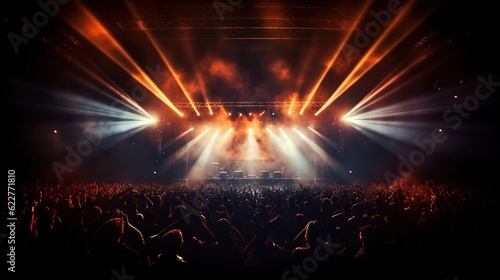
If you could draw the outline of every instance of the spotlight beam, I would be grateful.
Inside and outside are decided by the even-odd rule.
[[[440,104],[439,100],[444,97],[437,95],[427,95],[429,96],[416,97],[393,104],[377,108],[370,111],[358,113],[352,112],[348,113],[344,118],[347,122],[369,120],[375,120],[406,117],[413,116],[422,116],[442,112],[447,108],[446,102],[444,105],[435,105],[431,106],[428,104]]]
[[[317,131],[311,127],[308,127],[309,131],[310,130],[318,136],[332,147],[336,149],[339,149],[339,145],[335,142],[322,134]]]
[[[306,174],[311,174],[313,169],[311,165],[294,142],[291,139],[282,128],[279,128],[285,142],[283,146],[283,140],[280,140],[278,145],[281,145],[284,151],[289,157],[295,166],[296,170],[304,172]]]
[[[134,100],[129,96],[120,88],[116,85],[114,85],[109,82],[105,81],[102,77],[109,77],[103,72],[99,70],[99,75],[91,70],[86,66],[81,63],[77,62],[80,68],[87,72],[91,77],[95,79],[114,93],[121,97],[119,98],[99,88],[93,83],[83,80],[82,78],[72,74],[68,76],[73,77],[73,79],[98,92],[107,97],[108,97],[121,104],[144,115],[146,117],[152,118],[152,116]]]
[[[162,60],[167,67],[180,88],[187,99],[198,116],[201,116],[198,110],[195,105],[194,107],[193,101],[189,93],[183,84],[179,75],[175,70],[160,47],[157,42],[151,34],[150,30],[146,30],[144,31],[153,45],[156,51],[160,56]],[[128,0],[127,4],[132,12],[136,17],[139,17],[135,11],[135,7],[134,9]]]
[[[408,100],[362,113],[349,115],[343,119],[349,125],[359,131],[391,152],[396,153],[404,151],[403,144],[414,146],[416,140],[426,137],[428,133],[443,124],[440,119],[436,119],[436,122],[428,121],[422,121],[422,116],[433,114],[437,114],[442,115],[442,113],[448,106],[443,105],[429,106],[429,104],[439,104],[436,99],[444,97],[437,95],[431,95],[427,97],[421,97]]]
[[[343,171],[338,173],[342,176],[344,175],[342,174],[347,174],[347,173],[343,165],[332,157],[321,147],[316,143],[310,139],[305,135],[296,129],[294,127],[293,129],[306,143],[313,151],[316,154],[326,163],[334,170],[339,171]]]
[[[353,113],[357,110],[361,110],[368,106],[377,102],[381,100],[385,97],[395,92],[399,89],[403,88],[405,84],[409,84],[411,81],[416,80],[419,75],[417,75],[408,80],[404,84],[400,84],[398,87],[387,93],[381,96],[369,103],[368,102],[374,98],[380,93],[392,85],[399,79],[409,72],[409,70],[413,69],[421,60],[414,60],[409,66],[402,70],[396,73],[396,69],[386,76],[386,79],[380,83],[372,90],[359,102],[351,109],[347,115]]]
[[[168,141],[164,146],[164,148],[167,148],[171,146],[171,145],[179,140],[190,132],[194,130],[194,128],[191,128],[185,131],[173,138]]]
[[[177,150],[166,159],[162,165],[162,168],[166,170],[167,169],[171,167],[175,164],[184,156],[188,153],[190,149],[208,133],[209,129],[208,128],[194,138]]]
[[[394,18],[394,19],[384,31],[381,36],[377,39],[349,74],[320,109],[315,114],[316,116],[323,111],[329,106],[348,89],[377,64],[389,53],[404,39],[416,29],[426,17],[430,14],[433,9],[428,9],[422,14],[420,14],[416,19],[411,13],[415,4],[418,1],[410,1],[407,5],[403,7],[403,11]],[[404,21],[409,19],[409,22],[402,22]]]
[[[49,92],[49,94],[54,96],[58,102],[62,102],[60,106],[52,105],[37,105],[40,107],[56,112],[94,117],[110,118],[123,120],[140,121],[151,123],[156,121],[151,117],[146,117],[135,112],[126,111],[117,107],[102,103],[92,99],[77,95],[64,92]]]
[[[83,36],[105,54],[118,65],[130,74],[134,79],[140,83],[180,116],[183,115],[164,94],[159,88],[151,79],[138,65],[95,16],[80,2],[76,2],[76,4],[79,9],[79,13],[73,17],[66,16],[65,18],[68,23]]]
[[[335,61],[336,61],[348,39],[351,37],[354,32],[355,28],[353,28],[343,37],[342,42],[336,50],[331,59],[327,62],[325,67],[319,78],[313,87],[307,95],[307,98],[303,106],[300,111],[300,114],[303,114],[306,108],[309,104],[313,98],[316,92],[333,65]],[[362,9],[356,21],[356,22],[360,22],[362,17],[366,12],[372,1],[366,1],[365,5]]]
[[[202,152],[197,158],[195,162],[191,168],[187,173],[189,178],[197,177],[201,178],[204,173],[205,175],[205,169],[207,168],[207,164],[212,153],[213,148],[216,141],[216,138],[219,132],[219,129],[217,129],[203,149]]]

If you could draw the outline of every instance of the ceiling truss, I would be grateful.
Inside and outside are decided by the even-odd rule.
[[[199,109],[208,108],[263,108],[267,107],[278,108],[284,108],[297,107],[302,108],[305,104],[309,108],[318,108],[322,106],[325,102],[313,102],[295,101],[297,102],[289,101],[266,101],[256,102],[244,101],[242,102],[192,102],[194,103],[186,102],[174,102],[173,104],[175,107],[180,109],[185,108],[195,108]]]
[[[230,40],[289,39],[309,39],[314,38],[328,40],[338,40],[339,36],[334,36],[339,32],[343,32],[353,29],[362,19],[363,15],[361,9],[336,7],[296,5],[278,5],[244,4],[228,7],[223,10],[212,3],[212,5],[192,5],[169,7],[152,7],[135,10],[133,15],[130,11],[124,11],[114,20],[115,26],[120,31],[143,33],[147,30],[151,36],[175,39],[215,39]]]

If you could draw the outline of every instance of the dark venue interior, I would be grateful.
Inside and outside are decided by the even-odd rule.
[[[2,8],[2,77],[4,113],[4,159],[7,175],[1,214],[6,227],[0,232],[3,264],[9,280],[27,276],[81,279],[190,279],[196,277],[223,279],[481,279],[496,275],[500,232],[500,187],[497,180],[500,139],[497,112],[500,91],[499,28],[496,6],[486,1],[422,1],[400,0],[352,1],[260,1],[231,0],[195,1],[42,0],[18,1]]]

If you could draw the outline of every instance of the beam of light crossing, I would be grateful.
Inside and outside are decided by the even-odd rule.
[[[358,125],[355,123],[351,123],[350,125],[368,138],[372,140],[379,145],[388,151],[396,155],[399,154],[403,154],[407,151],[406,144],[397,140],[393,138],[393,136],[386,133],[376,133],[380,130],[384,131],[384,128],[380,128],[377,130],[371,130],[367,129],[362,126]]]
[[[334,53],[330,60],[326,64],[326,66],[318,79],[313,87],[307,95],[306,101],[300,111],[300,114],[303,114],[306,108],[310,103],[317,91],[319,87],[335,62],[340,54],[344,46],[355,31],[355,28],[352,28],[343,38],[341,43]],[[362,9],[358,19],[355,21],[360,21],[363,16],[366,12],[372,1],[367,1]]]
[[[139,66],[105,27],[81,2],[75,2],[80,11],[76,17],[65,18],[70,25],[90,42],[96,46],[103,53],[126,71],[137,81],[140,83],[180,116],[184,116],[165,95],[161,90]]]
[[[396,153],[404,152],[404,144],[409,145],[415,145],[415,140],[424,137],[428,137],[430,131],[443,125],[442,119],[438,119],[434,121],[422,118],[437,114],[441,115],[448,107],[447,105],[438,105],[441,103],[436,101],[444,97],[436,94],[407,100],[401,102],[358,114],[352,114],[342,119],[349,125],[376,142],[391,152]],[[433,106],[431,104],[438,104]]]
[[[371,106],[377,107],[377,103],[388,97],[405,91],[408,86],[415,82],[420,78],[444,61],[436,60],[438,59],[433,60],[434,64],[426,66],[426,68],[418,71],[418,74],[413,75],[397,85],[396,80],[401,80],[404,76],[409,74],[422,60],[420,59],[415,59],[407,66],[401,70],[396,69],[389,74],[386,79],[385,79],[350,110],[345,116],[348,118],[352,115],[357,115],[357,118],[363,117],[362,116],[361,112]],[[419,105],[426,103],[431,104],[437,98],[423,97],[427,100],[410,99],[407,104],[399,102],[397,106],[413,107],[412,103]],[[413,113],[417,113],[421,114],[426,112],[425,110],[421,111],[416,108],[408,112],[409,114]],[[429,108],[427,112],[431,113],[440,108]],[[385,106],[382,108],[388,108],[391,106]],[[381,94],[383,90],[387,90],[382,94]],[[372,113],[377,110],[371,110]],[[381,114],[385,114],[385,112],[380,112]],[[399,109],[395,109],[396,113]],[[440,96],[434,96],[438,98]],[[425,106],[426,109],[429,106]],[[378,97],[374,99],[377,95]]]
[[[162,165],[162,169],[166,170],[168,169],[177,163],[183,157],[189,153],[190,149],[206,135],[210,129],[208,128],[203,131],[203,132],[192,139],[182,147],[169,156],[167,158]]]
[[[423,116],[442,112],[447,108],[447,104],[439,105],[446,96],[431,94],[429,95],[416,97],[374,109],[370,111],[356,113],[352,112],[345,115],[342,119],[349,123],[369,120],[379,120],[395,118],[399,118],[413,116]]]
[[[346,115],[347,116],[351,114],[356,114],[356,111],[360,111],[369,106],[375,104],[391,94],[403,89],[407,85],[416,80],[420,75],[416,75],[402,83],[397,86],[390,91],[388,91],[384,94],[379,96],[380,93],[392,86],[401,78],[405,75],[418,64],[421,60],[414,60],[411,64],[402,70],[396,69],[392,71],[388,74],[384,80],[380,83],[366,95],[365,95],[363,99],[354,106]],[[375,100],[374,98],[378,96]],[[419,74],[422,75],[422,73]]]
[[[167,67],[183,93],[190,103],[194,111],[196,112],[197,116],[201,116],[197,108],[194,104],[192,98],[187,90],[183,84],[179,75],[175,70],[160,47],[155,39],[148,30],[144,30],[144,31],[148,37],[149,40],[153,45],[156,51],[160,56],[162,60]],[[135,10],[130,3],[130,1],[127,1],[127,6],[128,4],[129,9],[135,17],[139,17],[136,12]]]
[[[103,95],[112,99],[117,102],[146,116],[152,118],[148,112],[143,108],[133,99],[120,88],[117,84],[112,82],[108,75],[101,70],[96,66],[98,73],[92,71],[89,67],[78,61],[74,59],[75,63],[83,70],[89,75],[107,88],[112,92],[119,96],[121,98],[117,98],[108,92],[98,88],[95,84],[85,80],[79,76],[72,74],[67,74],[73,79]],[[108,78],[109,82],[102,77]]]
[[[417,28],[430,13],[434,9],[427,9],[425,13],[421,14],[416,18],[410,13],[413,12],[412,8],[417,1],[411,1],[403,7],[403,11],[397,15],[391,23],[387,27],[378,39],[373,44],[349,74],[320,109],[315,114],[316,116],[329,106],[339,97],[365,74],[381,61],[388,54],[402,41]],[[403,22],[409,18],[410,22]]]

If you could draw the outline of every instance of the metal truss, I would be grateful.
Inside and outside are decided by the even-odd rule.
[[[294,39],[304,39],[319,38],[331,40],[337,40],[339,36],[330,36],[337,32],[344,32],[353,28],[363,16],[361,9],[347,7],[309,6],[305,4],[300,5],[280,4],[241,4],[233,6],[226,6],[223,14],[216,5],[210,2],[206,4],[160,7],[151,7],[134,10],[135,16],[129,11],[125,11],[114,20],[119,31],[136,31],[142,33],[149,31],[151,35],[174,39]]]
[[[322,106],[326,102],[309,102],[309,103],[302,101],[293,102],[291,101],[265,101],[257,102],[245,101],[240,102],[192,102],[194,103],[186,102],[174,102],[173,105],[177,108],[198,108],[196,109],[211,108],[264,108],[268,107],[277,108],[289,108],[292,106],[300,108],[307,104],[307,107],[310,108],[318,108]]]

